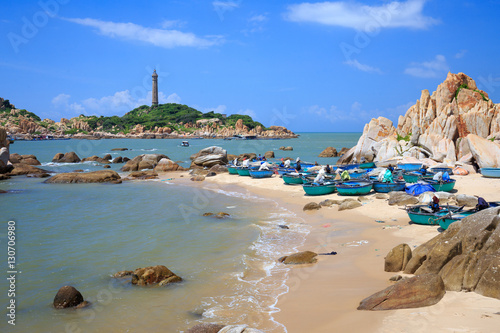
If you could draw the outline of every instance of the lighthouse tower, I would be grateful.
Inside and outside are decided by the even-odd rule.
[[[158,104],[158,82],[157,84],[158,76],[155,69],[154,72],[152,75],[152,106],[157,106]]]

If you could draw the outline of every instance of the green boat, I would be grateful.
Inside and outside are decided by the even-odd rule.
[[[286,173],[282,175],[282,178],[285,184],[291,185],[296,184],[303,184],[303,180],[302,178],[303,174],[301,173]]]
[[[237,170],[238,175],[243,176],[250,176],[249,169],[250,168],[244,167],[238,167]]]
[[[427,225],[438,225],[441,218],[446,215],[450,213],[458,212],[461,208],[456,206],[452,206],[440,207],[440,210],[436,212],[433,212],[429,205],[416,205],[412,206],[406,207],[406,210],[411,221],[416,224]]]
[[[227,167],[229,174],[238,174],[237,167],[233,166],[229,166]]]
[[[422,173],[417,171],[413,171],[411,172],[403,172],[403,179],[408,183],[415,183],[419,181],[417,180],[423,180],[425,181],[431,179],[435,174],[431,172],[428,172],[424,175],[422,175]]]
[[[373,187],[373,183],[370,181],[347,181],[336,185],[337,189],[339,195],[362,195],[367,194],[371,191]]]
[[[369,169],[374,168],[376,167],[374,162],[367,162],[365,163],[361,163],[359,164],[359,168],[364,169]]]
[[[455,213],[450,212],[439,218],[438,222],[440,227],[444,230],[448,228],[450,224],[460,220],[464,218],[477,212],[474,208],[473,210],[464,211]]]
[[[436,191],[450,192],[454,188],[456,181],[457,180],[451,179],[448,181],[426,180]]]
[[[324,195],[334,193],[336,190],[336,183],[332,181],[330,182],[326,182],[322,184],[313,183],[303,184],[303,188],[306,194],[311,196]]]

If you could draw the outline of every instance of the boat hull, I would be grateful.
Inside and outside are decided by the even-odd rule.
[[[229,174],[238,174],[237,168],[235,167],[227,167]]]
[[[336,185],[335,183],[331,183],[320,185],[309,183],[310,184],[305,184],[304,183],[303,188],[306,194],[312,196],[324,195],[334,193],[336,190]]]
[[[450,181],[446,182],[440,182],[433,180],[428,180],[427,182],[437,191],[449,192],[453,190],[454,186],[455,186],[456,180],[452,179]]]
[[[447,215],[451,212],[457,211],[461,208],[456,206],[441,207],[439,211],[434,213],[430,209],[429,205],[418,205],[416,206],[407,207],[407,213],[411,221],[416,224],[425,225],[438,225],[440,220],[446,215]]]
[[[238,167],[237,170],[238,175],[241,176],[250,176],[249,169],[247,168],[242,167]]]
[[[249,170],[249,173],[250,177],[255,178],[270,178],[273,176],[274,172],[273,170]]]
[[[285,184],[293,185],[296,184],[303,184],[303,180],[301,175],[290,175],[285,173],[282,177]]]
[[[483,177],[492,178],[500,178],[500,168],[481,168],[480,171]]]
[[[369,169],[374,168],[376,167],[374,162],[367,162],[365,163],[361,163],[359,164],[359,168],[364,169]]]
[[[392,183],[386,183],[377,181],[373,181],[373,188],[375,192],[382,193],[388,193],[392,191],[404,191],[406,186],[406,182],[404,181],[399,181]]]
[[[348,181],[337,185],[337,190],[339,195],[347,196],[354,195],[362,195],[367,194],[371,191],[373,187],[373,183],[371,182],[349,181]]]
[[[423,179],[421,180],[431,179],[434,175],[434,173],[427,172],[425,176],[424,176],[419,172],[416,171],[412,172],[404,172],[402,176],[403,176],[403,179],[408,183],[415,183],[419,181],[417,180]]]
[[[355,172],[351,172],[349,173],[350,179],[358,179],[362,178],[366,175],[366,171],[357,172],[357,171]]]
[[[475,213],[476,212],[461,212],[463,213],[453,214],[450,217],[449,214],[445,214],[448,216],[439,219],[439,226],[444,230],[445,230],[453,223],[459,221],[464,218]]]
[[[398,164],[397,167],[398,168],[404,171],[417,171],[422,167],[422,163],[401,163],[403,164]]]

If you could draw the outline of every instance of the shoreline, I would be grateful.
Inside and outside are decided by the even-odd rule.
[[[274,319],[286,327],[288,333],[345,331],[360,332],[372,331],[383,332],[422,332],[419,322],[424,322],[426,329],[486,332],[494,331],[500,322],[500,313],[492,310],[500,308],[500,300],[482,296],[476,293],[448,292],[438,304],[430,307],[385,311],[360,311],[356,309],[361,300],[389,286],[389,278],[397,274],[384,271],[384,257],[393,247],[406,242],[412,249],[439,234],[436,227],[410,224],[406,212],[397,206],[389,206],[386,200],[376,199],[374,195],[367,195],[368,201],[358,208],[339,212],[335,205],[311,212],[303,212],[302,207],[309,202],[319,202],[326,199],[344,199],[336,193],[318,197],[305,196],[301,186],[286,186],[280,178],[261,179],[225,174],[220,174],[214,177],[209,177],[203,182],[219,186],[234,185],[262,197],[274,200],[304,219],[311,228],[303,246],[299,250],[310,250],[316,252],[338,252],[333,256],[320,256],[317,263],[292,267],[287,282],[289,292],[280,296],[276,305],[280,312],[273,314]],[[494,181],[477,175],[457,176],[457,194],[480,194],[490,201],[500,201],[500,194]],[[407,321],[408,316],[412,318],[413,327]]]

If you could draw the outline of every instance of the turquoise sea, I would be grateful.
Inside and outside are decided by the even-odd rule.
[[[0,189],[9,191],[0,195],[0,243],[4,256],[0,266],[6,278],[0,280],[0,299],[6,315],[8,302],[7,221],[16,221],[16,326],[9,325],[5,314],[0,322],[0,332],[180,332],[199,322],[214,322],[228,324],[246,324],[271,332],[286,332],[286,327],[272,319],[278,296],[288,291],[286,284],[289,269],[276,264],[276,258],[291,252],[302,245],[309,230],[306,223],[274,201],[250,195],[238,186],[209,187],[199,183],[193,186],[179,185],[172,181],[134,181],[116,185],[98,184],[45,184],[38,178],[15,177],[0,182]],[[143,153],[162,153],[188,167],[190,155],[208,146],[221,146],[231,154],[274,151],[277,159],[284,157],[299,157],[305,161],[335,164],[337,158],[318,158],[318,154],[329,145],[338,149],[354,146],[362,133],[302,133],[298,139],[278,140],[223,140],[189,139],[190,147],[180,147],[181,140],[135,140],[131,139],[46,141],[30,142],[17,141],[10,147],[11,153],[36,155],[44,168],[52,172],[68,172],[76,169],[99,170],[103,167],[96,163],[54,164],[50,161],[57,152],[75,151],[81,158],[110,153],[131,158]],[[161,288],[140,288],[131,286],[127,281],[110,278],[115,272],[163,264],[185,280],[181,283]],[[84,309],[55,310],[51,305],[57,290],[64,285],[75,286],[92,305]],[[230,212],[230,218],[220,220],[201,216],[206,212]],[[129,147],[129,151],[111,152],[112,148]],[[292,146],[294,151],[280,151],[279,146]],[[278,225],[287,225],[291,229],[285,230]],[[117,171],[122,165],[111,165]]]

